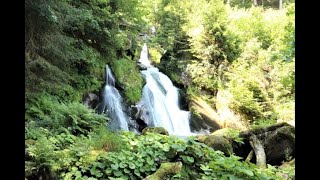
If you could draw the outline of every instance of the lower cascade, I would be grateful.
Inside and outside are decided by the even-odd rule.
[[[137,105],[140,110],[140,117],[145,121],[148,126],[153,127],[163,127],[172,135],[184,136],[191,135],[190,127],[189,122],[190,116],[190,112],[179,109],[179,95],[178,90],[167,76],[159,71],[158,68],[151,66],[148,57],[148,53],[147,46],[148,45],[144,44],[140,57],[139,62],[148,69],[140,71],[146,82],[145,86],[143,88],[142,98]]]

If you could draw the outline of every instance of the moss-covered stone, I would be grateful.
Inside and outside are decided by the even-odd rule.
[[[154,173],[146,177],[144,180],[160,180],[164,179],[167,175],[174,175],[178,173],[182,170],[182,163],[180,162],[165,162],[167,163],[162,163],[159,169]]]
[[[223,152],[224,154],[228,156],[233,153],[233,149],[231,144],[226,138],[219,136],[213,135],[208,135],[204,141],[204,145],[205,144],[210,147],[214,149],[215,150],[219,150]]]
[[[196,140],[203,143],[205,139],[206,139],[208,135],[197,135],[196,138]]]
[[[143,129],[142,132],[143,135],[147,133],[147,132],[160,134],[165,135],[169,135],[168,131],[162,127],[147,127]]]
[[[128,103],[133,104],[137,102],[141,99],[143,83],[143,80],[137,67],[134,61],[124,58],[112,62],[111,66],[117,81],[124,90],[125,95]]]

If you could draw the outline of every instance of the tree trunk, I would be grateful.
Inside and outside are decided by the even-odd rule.
[[[227,4],[230,5],[230,0],[227,0]]]

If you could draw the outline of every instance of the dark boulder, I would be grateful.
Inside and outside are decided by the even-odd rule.
[[[274,131],[269,135],[266,138],[264,144],[267,159],[267,163],[274,165],[279,165],[284,161],[290,160],[291,159],[295,157],[295,128],[291,126],[284,126]]]

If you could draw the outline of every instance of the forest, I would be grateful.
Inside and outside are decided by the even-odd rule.
[[[295,179],[295,0],[73,0],[25,0],[25,180],[49,180],[54,179],[75,180],[96,180],[100,179],[119,180],[131,179],[156,180],[191,179],[216,180],[269,180]]]

